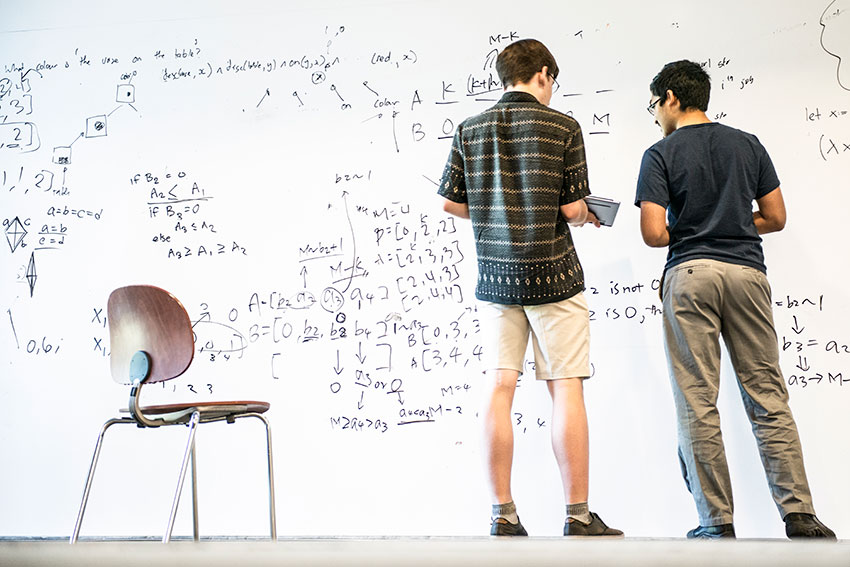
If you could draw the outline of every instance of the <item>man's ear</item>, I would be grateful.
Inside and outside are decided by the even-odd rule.
[[[667,103],[668,100],[670,105],[669,108],[672,110],[680,109],[681,103],[672,90],[668,89],[666,92],[665,100],[664,103]]]

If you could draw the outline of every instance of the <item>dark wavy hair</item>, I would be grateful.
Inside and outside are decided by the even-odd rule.
[[[710,77],[701,65],[687,60],[682,60],[666,64],[662,69],[652,80],[650,84],[650,90],[653,95],[661,97],[662,104],[668,90],[672,91],[679,100],[683,111],[694,108],[706,112],[710,97]]]
[[[523,39],[510,44],[498,55],[496,62],[496,69],[503,86],[507,87],[521,83],[526,83],[546,65],[549,72],[555,79],[560,72],[553,56],[543,43],[534,39]]]

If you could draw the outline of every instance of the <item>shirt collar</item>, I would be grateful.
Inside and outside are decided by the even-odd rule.
[[[499,102],[502,103],[529,102],[534,102],[539,103],[539,102],[534,95],[521,91],[510,91],[504,93]]]

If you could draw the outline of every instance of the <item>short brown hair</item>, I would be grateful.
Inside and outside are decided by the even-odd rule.
[[[522,39],[507,46],[497,57],[496,67],[501,83],[506,87],[530,81],[535,74],[541,70],[543,66],[547,66],[550,74],[557,79],[559,69],[552,54],[544,44],[534,39]]]

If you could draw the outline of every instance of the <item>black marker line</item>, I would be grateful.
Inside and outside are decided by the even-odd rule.
[[[352,239],[352,260],[351,273],[346,286],[342,293],[347,292],[351,285],[355,274],[354,274],[356,266],[357,255],[356,250],[356,239],[353,226],[348,209],[347,198],[347,192],[343,191],[343,195],[342,195],[344,203],[346,216],[350,228]]]
[[[338,254],[334,254],[322,256],[307,258],[299,260],[299,263],[320,259],[330,258],[342,256],[344,254],[340,253]]]
[[[368,86],[368,81],[363,81],[363,86],[365,87],[371,92],[377,96],[380,96],[379,93],[374,90]]]
[[[12,327],[14,336],[15,336],[16,344],[19,351],[20,347],[14,324],[12,317],[11,309],[7,309],[7,311],[9,315],[11,327]]]
[[[148,202],[147,205],[162,205],[180,203],[187,202],[202,201],[206,201],[214,197],[202,197],[200,198],[194,198],[175,200],[169,200],[161,202]]]
[[[400,152],[398,144],[397,136],[396,131],[396,120],[397,112],[393,110],[392,119],[392,125],[393,137],[396,150],[397,154],[398,153]]]
[[[836,2],[833,0],[825,9],[820,18],[819,23],[822,28],[819,40],[822,49],[828,54],[836,58],[838,61],[836,72],[836,79],[840,88],[850,91],[850,85],[844,85],[841,81],[841,66],[843,62],[842,58],[839,54],[829,51],[824,44],[823,39],[827,26],[824,22],[824,19],[831,8]],[[827,17],[831,19],[840,13],[836,13]]]
[[[469,97],[473,97],[488,94],[490,93],[501,92],[504,90],[500,88],[495,88],[493,89],[489,89],[472,93],[469,93],[465,96]]]
[[[263,96],[257,104],[256,107],[257,109],[264,100],[265,100],[266,96],[270,95],[269,89],[267,88]]]

